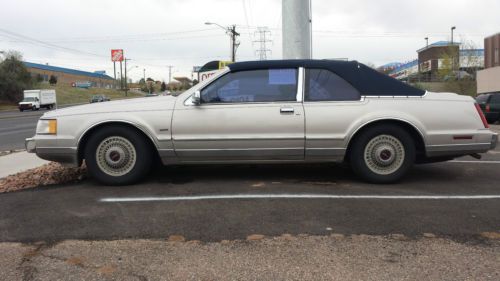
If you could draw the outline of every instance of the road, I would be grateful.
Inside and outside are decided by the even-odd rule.
[[[38,120],[43,113],[47,111],[41,109],[40,111],[28,112],[16,112],[8,111],[0,112],[0,139],[2,140],[0,143],[0,151],[3,151],[17,149],[24,149],[24,138],[32,137],[35,133],[36,125]]]
[[[0,111],[0,152],[3,151],[19,149],[24,149],[24,140],[29,137],[32,137],[35,133],[37,121],[48,110],[44,109],[40,109],[39,111],[26,111],[22,112],[16,111]],[[60,108],[66,107],[68,106],[60,106]]]
[[[500,153],[498,149],[479,162],[469,157],[453,162],[416,166],[401,183],[390,185],[373,185],[359,182],[347,168],[339,164],[318,165],[224,166],[160,167],[145,183],[123,187],[105,187],[87,179],[78,183],[4,194],[0,194],[0,241],[59,241],[67,239],[103,240],[129,238],[144,238],[163,239],[173,235],[181,235],[191,240],[212,241],[243,239],[253,233],[275,236],[285,233],[326,235],[331,233],[387,235],[399,233],[416,238],[427,232],[461,241],[476,239],[483,232],[500,231],[500,160]],[[318,199],[317,194],[330,197]],[[291,194],[301,198],[288,198]]]

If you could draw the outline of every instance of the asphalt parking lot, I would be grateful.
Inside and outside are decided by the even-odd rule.
[[[463,241],[475,239],[485,232],[500,231],[500,148],[477,160],[469,156],[450,162],[416,166],[401,183],[390,185],[373,185],[359,182],[348,168],[341,164],[313,165],[288,165],[201,166],[167,167],[158,168],[144,183],[123,187],[106,187],[88,179],[78,183],[48,187],[4,194],[0,194],[0,242],[59,241],[69,239],[102,240],[137,238],[163,239],[172,235],[180,235],[190,240],[211,241],[242,239],[254,233],[277,237],[283,233],[325,235],[333,233],[382,235],[401,234],[411,237],[418,237],[428,233]]]

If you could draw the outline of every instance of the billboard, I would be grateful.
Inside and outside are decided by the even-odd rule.
[[[120,62],[124,60],[124,56],[123,49],[112,49],[111,52],[111,60],[114,62],[120,61],[118,62]]]

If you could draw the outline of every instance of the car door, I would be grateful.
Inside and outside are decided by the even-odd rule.
[[[172,132],[175,151],[180,161],[187,161],[204,162],[209,161],[304,160],[304,118],[302,100],[302,84],[299,78],[299,69],[261,69],[226,73],[200,90],[201,101],[199,105],[195,105],[188,100],[176,107],[173,118]]]
[[[365,105],[358,90],[341,77],[329,70],[323,69],[306,69],[305,73],[304,92],[304,109],[306,117],[306,135],[305,160],[338,160],[343,158],[346,150],[346,143],[348,132],[353,121],[359,117],[364,109]]]

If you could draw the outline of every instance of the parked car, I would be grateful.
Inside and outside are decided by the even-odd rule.
[[[56,91],[51,89],[47,90],[43,89],[41,90],[25,90],[23,93],[23,101],[19,102],[18,107],[21,112],[25,110],[38,110],[41,108],[51,109],[55,107],[57,102],[56,101]]]
[[[365,180],[375,183],[390,183],[400,180],[414,164],[444,161],[466,155],[478,156],[496,147],[497,134],[490,131],[482,111],[472,98],[451,93],[435,93],[422,91],[380,73],[358,62],[319,60],[283,60],[234,63],[210,79],[202,82],[176,97],[170,96],[116,101],[90,106],[80,106],[48,112],[41,117],[34,137],[26,140],[27,151],[36,153],[40,158],[78,166],[85,160],[90,175],[104,184],[119,185],[137,182],[149,172],[154,158],[159,157],[164,164],[277,163],[348,162],[355,173]]]
[[[500,121],[500,92],[496,93],[493,93],[481,94],[476,97],[476,102],[478,103],[482,110],[485,116],[488,123],[494,123],[498,121]]]
[[[103,95],[93,95],[90,101],[90,103],[103,102],[110,101],[110,100],[107,96]]]

